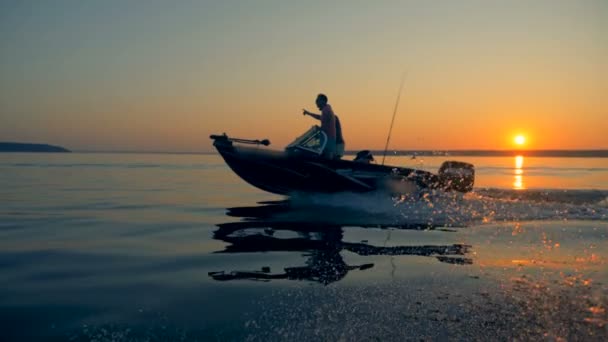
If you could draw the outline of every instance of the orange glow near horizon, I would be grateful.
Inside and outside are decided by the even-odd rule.
[[[90,1],[75,6],[69,2],[46,2],[12,7],[2,12],[2,22],[12,29],[0,31],[4,55],[0,64],[0,141],[49,143],[77,151],[215,152],[208,135],[226,133],[233,137],[271,140],[273,149],[281,149],[319,121],[302,115],[302,108],[318,113],[315,103],[317,93],[324,93],[341,122],[347,150],[383,150],[397,99],[401,72],[407,72],[389,143],[389,150],[478,150],[608,149],[608,102],[606,82],[608,47],[604,39],[608,20],[588,20],[608,11],[608,1],[537,0],[532,7],[518,2],[475,2],[439,1],[341,2],[328,8],[322,1],[308,4],[241,1],[194,1],[175,6],[168,2],[117,2],[113,4]],[[57,13],[62,15],[36,15],[32,13]]]

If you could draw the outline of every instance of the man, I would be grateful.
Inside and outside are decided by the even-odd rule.
[[[322,114],[315,114],[310,112],[305,109],[303,111],[303,115],[308,115],[321,121],[321,129],[327,136],[328,141],[322,155],[329,159],[338,159],[342,157],[344,153],[345,143],[342,134],[341,124],[338,118],[334,113],[331,106],[329,105],[327,96],[323,94],[319,94],[315,102]]]

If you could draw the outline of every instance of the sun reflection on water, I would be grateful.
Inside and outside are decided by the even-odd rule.
[[[525,185],[523,182],[523,169],[524,157],[520,155],[519,155],[515,157],[515,162],[514,177],[513,188],[517,190],[525,189]]]

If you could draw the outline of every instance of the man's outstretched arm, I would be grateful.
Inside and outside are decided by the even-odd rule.
[[[316,114],[308,111],[305,109],[303,109],[303,115],[308,115],[318,120],[321,120],[321,116],[320,114]]]

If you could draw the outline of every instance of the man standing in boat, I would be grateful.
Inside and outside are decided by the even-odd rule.
[[[338,159],[342,157],[344,153],[345,144],[343,139],[340,121],[333,111],[331,105],[329,105],[327,96],[323,94],[319,94],[316,99],[316,104],[320,111],[321,109],[321,114],[312,113],[304,109],[303,111],[303,115],[308,115],[321,121],[321,129],[327,136],[327,143],[322,155],[329,159]]]

